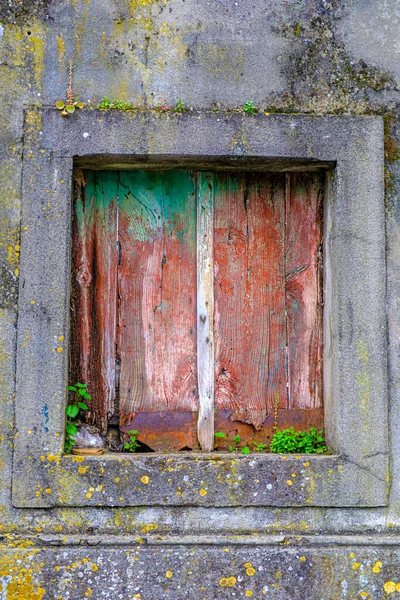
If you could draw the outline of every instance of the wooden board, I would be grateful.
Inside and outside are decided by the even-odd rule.
[[[286,254],[285,267],[288,346],[289,400],[289,408],[309,409],[322,407],[322,199],[323,183],[320,173],[293,173],[287,176],[286,211]]]
[[[269,410],[273,408],[276,394],[279,394],[279,403],[284,409],[287,405],[287,393],[285,368],[286,336],[284,276],[284,235],[285,231],[284,192],[284,175],[248,173],[232,174],[215,174],[215,286],[216,406],[218,410],[230,409],[233,413],[232,419],[252,424],[257,429],[261,428]]]
[[[137,413],[173,413],[181,411],[196,411],[198,401],[196,359],[196,210],[194,177],[186,172],[172,171],[163,173],[142,171],[120,173],[119,233],[120,259],[118,270],[118,351],[120,362],[120,376],[119,389],[121,424],[124,430],[134,427],[134,418]]]
[[[209,452],[213,450],[214,442],[214,329],[213,323],[214,315],[214,284],[213,245],[214,231],[213,217],[214,187],[214,175],[210,173],[199,173],[197,180],[197,356],[199,399],[199,410],[197,431],[200,448]]]
[[[118,254],[117,249],[117,225],[118,175],[115,171],[106,176],[98,177],[95,172],[75,170],[75,194],[73,238],[72,323],[70,351],[72,356],[70,382],[80,381],[87,383],[92,399],[88,404],[89,410],[86,416],[89,422],[96,424],[106,434],[108,421],[114,410],[115,388],[115,350]]]

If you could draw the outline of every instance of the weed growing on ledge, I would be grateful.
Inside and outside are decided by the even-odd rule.
[[[129,441],[124,444],[123,448],[129,452],[133,452],[132,453],[136,451],[136,449],[140,447],[140,443],[137,441],[137,437],[136,437],[139,433],[139,431],[135,430],[130,430],[129,432],[128,430],[129,439],[130,437]]]
[[[77,97],[74,101],[72,89],[72,81],[73,63],[71,58],[68,65],[70,66],[69,73],[69,82],[67,90],[67,99],[66,103],[60,99],[56,103],[56,107],[60,112],[61,115],[65,117],[70,115],[74,113],[76,108],[82,109],[84,107],[84,103],[79,101]]]
[[[254,447],[254,451],[257,452],[262,452],[266,449],[267,445],[268,444],[262,443],[253,442]]]
[[[83,401],[83,399],[90,400],[91,396],[86,392],[87,384],[77,383],[74,385],[70,385],[67,387],[68,391],[75,392],[73,402],[67,406],[65,411],[67,419],[66,424],[65,453],[70,453],[75,443],[75,439],[74,438],[78,431],[78,428],[74,421],[76,420],[80,411],[88,411],[88,406]]]
[[[184,107],[184,103],[181,97],[179,97],[175,108],[176,112],[183,112],[185,108]]]
[[[235,446],[229,446],[229,451],[232,452],[237,452],[240,450],[243,454],[247,455],[251,452],[249,447],[245,446],[241,448],[237,445],[240,443],[241,439],[240,435],[236,435],[233,439]],[[217,432],[213,435],[218,438],[223,438],[227,437],[225,433],[221,432]]]
[[[254,104],[253,101],[250,100],[246,102],[243,107],[243,112],[244,112],[248,114],[253,114],[257,112],[257,109]]]
[[[297,453],[301,454],[318,453],[322,453],[327,451],[322,431],[323,430],[317,431],[315,427],[311,427],[309,432],[305,431],[294,431],[293,427],[285,430],[276,432],[271,441],[270,450],[274,453]]]
[[[106,110],[110,109],[124,111],[128,111],[133,109],[133,105],[125,100],[125,102],[118,99],[112,101],[105,95],[102,100],[96,107],[100,109]]]

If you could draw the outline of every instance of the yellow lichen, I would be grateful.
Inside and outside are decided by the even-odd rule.
[[[61,68],[65,69],[66,64],[65,63],[65,42],[63,37],[61,33],[56,39],[56,44],[58,59],[59,64]]]
[[[35,577],[40,573],[43,563],[35,563],[34,558],[39,550],[33,549],[27,550],[33,543],[19,541],[18,546],[19,550],[14,550],[10,553],[5,546],[0,547],[0,578],[9,577],[6,583],[2,582],[2,597],[9,599],[13,598],[23,600],[41,600],[47,591],[39,585],[41,584],[35,582]]]
[[[248,567],[246,570],[246,574],[249,576],[254,576],[254,575],[256,572],[254,568],[252,567]]]
[[[204,489],[200,489],[199,493],[201,496],[205,496],[207,493],[208,492]]]
[[[227,586],[232,587],[236,584],[237,580],[234,576],[231,576],[226,579],[227,585]]]
[[[142,476],[140,480],[143,484],[147,485],[149,483],[150,479],[147,475],[143,475],[145,476]]]
[[[373,573],[377,574],[380,573],[380,569],[381,571],[380,567],[379,567],[376,565],[375,564],[372,568]]]
[[[396,591],[396,586],[395,582],[391,581],[386,581],[388,582],[385,582],[383,587],[385,592],[388,594],[390,594]]]
[[[148,533],[154,530],[157,530],[158,528],[158,524],[152,523],[148,524],[145,524],[141,525],[141,529],[142,533]]]
[[[170,579],[174,576],[173,575],[172,571],[169,570],[165,572],[167,573],[165,574],[168,579]]]

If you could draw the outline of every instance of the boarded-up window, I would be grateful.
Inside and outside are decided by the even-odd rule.
[[[238,432],[244,442],[267,442],[272,430],[274,409],[278,403],[279,427],[322,425],[321,363],[322,359],[322,204],[323,182],[321,173],[203,172],[175,171],[76,171],[73,236],[71,379],[86,381],[93,398],[87,418],[106,432],[110,424],[118,424],[123,432],[137,428],[141,442],[157,452],[212,447],[214,431],[225,431],[229,438],[217,442],[222,450]]]

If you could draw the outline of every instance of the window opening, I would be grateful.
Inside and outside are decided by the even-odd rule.
[[[303,173],[152,171],[93,171],[76,169],[73,227],[70,381],[85,381],[92,396],[87,419],[114,438],[136,428],[145,451],[209,450],[214,444],[214,431],[226,432],[228,437],[215,439],[216,449],[226,450],[237,433],[245,443],[268,443],[272,433],[275,402],[279,403],[278,418],[280,428],[322,427],[322,218],[323,174],[315,172]]]

